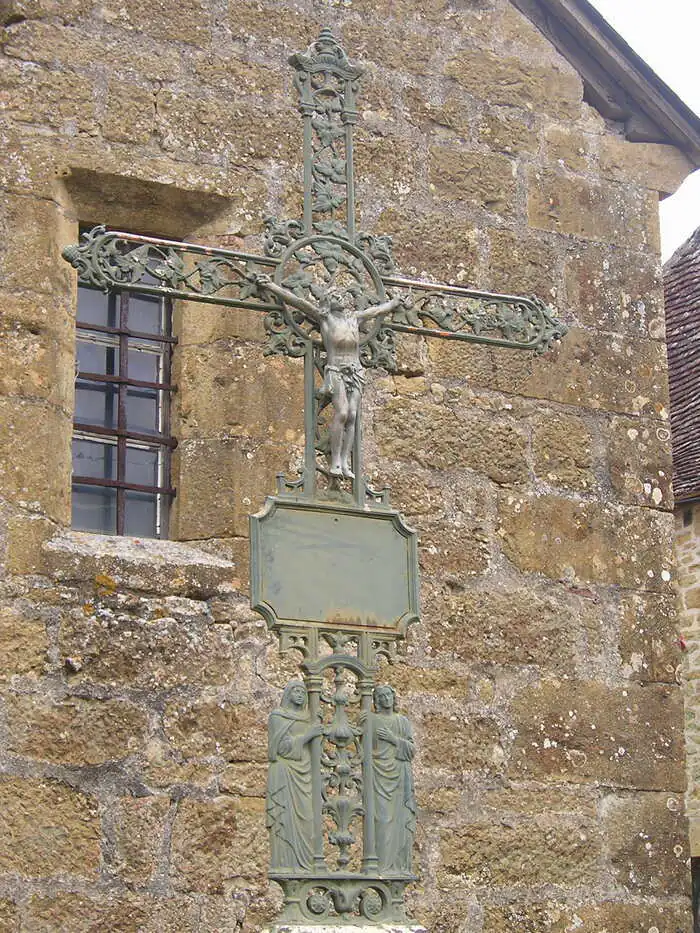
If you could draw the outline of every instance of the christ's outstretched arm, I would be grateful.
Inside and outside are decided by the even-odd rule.
[[[252,281],[261,289],[267,291],[280,298],[286,303],[300,310],[317,324],[321,318],[318,308],[310,302],[298,296],[290,290],[278,285],[265,273],[254,273],[251,277]]]
[[[372,320],[375,318],[389,313],[399,306],[402,300],[398,297],[394,297],[389,300],[378,305],[371,306],[362,311],[358,311],[356,315],[358,322],[361,323]]]

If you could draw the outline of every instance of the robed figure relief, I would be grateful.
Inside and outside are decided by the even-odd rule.
[[[311,870],[313,865],[312,850],[313,826],[311,741],[322,734],[321,723],[310,724],[307,706],[307,690],[302,681],[294,680],[284,688],[280,707],[271,712],[268,723],[268,752],[269,764],[266,809],[266,820],[270,835],[270,871],[294,872]]]
[[[411,725],[407,718],[396,712],[396,697],[394,689],[387,685],[379,685],[373,691],[374,707],[372,736],[373,740],[372,757],[376,847],[380,872],[388,874],[410,874],[412,867],[412,850],[416,827],[416,811],[412,767],[415,748]]]

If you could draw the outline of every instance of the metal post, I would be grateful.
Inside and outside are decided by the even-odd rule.
[[[321,777],[321,753],[322,737],[313,738],[311,745],[312,787],[313,819],[313,836],[312,845],[314,870],[324,871],[326,867],[323,852],[322,798]],[[322,675],[308,675],[306,681],[308,695],[309,721],[312,725],[319,721],[320,703],[320,696],[322,685]]]
[[[364,725],[362,741],[363,761],[363,806],[364,810],[363,833],[363,848],[362,869],[365,874],[375,873],[378,869],[378,859],[376,850],[373,775],[373,763],[372,759],[373,745],[373,727],[372,694],[374,686],[374,677],[370,676],[360,680],[358,685],[361,696],[361,708],[364,720]]]
[[[317,416],[315,390],[315,350],[310,339],[306,344],[304,356],[304,418],[305,440],[304,467],[304,482],[303,487],[304,495],[309,498],[314,498],[316,493],[316,420]]]

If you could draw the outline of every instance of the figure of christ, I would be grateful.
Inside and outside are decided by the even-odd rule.
[[[259,287],[282,299],[286,303],[300,310],[318,326],[326,354],[325,377],[319,394],[330,399],[335,412],[330,427],[330,456],[329,471],[332,476],[354,478],[351,461],[356,425],[364,384],[364,370],[360,361],[360,326],[391,312],[401,303],[398,297],[360,311],[356,310],[354,297],[348,289],[329,288],[317,304],[298,296],[291,291],[274,283],[267,274],[257,273],[250,277]]]
[[[394,689],[387,685],[379,685],[373,691],[374,710],[373,718],[372,783],[374,797],[376,848],[380,872],[390,874],[410,874],[412,867],[412,850],[416,827],[416,807],[411,763],[415,750],[412,730],[409,720],[395,711],[396,698]]]
[[[308,697],[305,685],[300,680],[293,680],[284,688],[280,707],[271,712],[268,722],[268,778],[266,804],[266,821],[270,836],[270,871],[294,872],[311,870],[313,866],[312,842],[313,838],[312,768],[310,742],[324,731],[321,723],[311,724],[308,717],[307,704]]]

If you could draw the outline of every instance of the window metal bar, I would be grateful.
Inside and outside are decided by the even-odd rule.
[[[114,488],[118,490],[128,490],[169,495],[174,495],[176,491],[175,487],[165,486],[152,486],[133,483],[121,480],[113,480],[94,477],[90,477],[73,474],[73,484],[79,484]]]
[[[161,434],[150,434],[125,430],[118,427],[111,428],[79,422],[74,422],[74,429],[79,432],[90,435],[101,435],[117,439],[122,438],[131,439],[144,442],[150,446],[154,447],[159,445],[174,449],[177,445],[177,440],[168,436]]]
[[[124,330],[120,327],[112,327],[103,325],[93,324],[86,322],[76,321],[76,328],[83,330],[94,331],[102,333],[117,335],[125,334],[129,337],[157,342],[176,344],[178,343],[178,338],[169,335],[148,333],[139,331],[133,331],[128,329]]]
[[[128,301],[126,293],[122,292],[120,296],[119,317],[119,374],[120,380],[118,384],[118,427],[120,431],[126,431],[127,425],[126,405],[127,395],[129,337],[124,332],[128,327]],[[127,449],[126,438],[120,433],[117,443],[117,480],[120,484],[125,480],[126,470],[126,455]],[[123,535],[125,522],[125,492],[122,484],[117,487],[117,535]]]
[[[128,378],[124,380],[121,376],[103,374],[79,371],[77,375],[77,379],[83,379],[98,382],[106,382],[114,384],[120,384],[123,382],[130,386],[149,388],[165,391],[175,391],[175,386],[168,382],[153,382]]]

